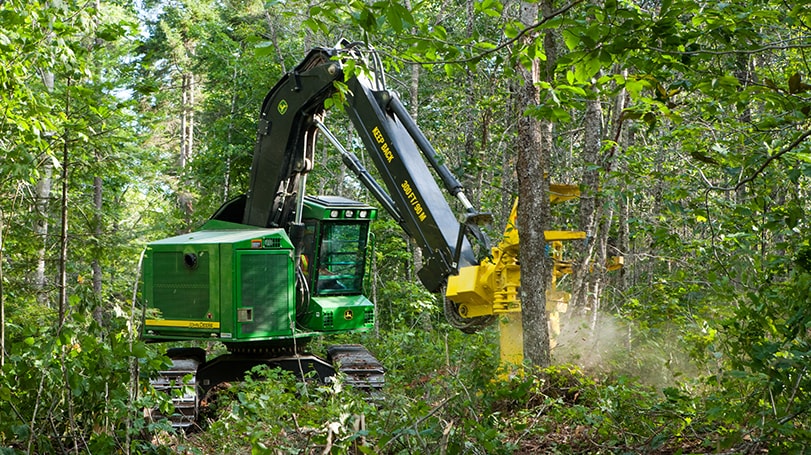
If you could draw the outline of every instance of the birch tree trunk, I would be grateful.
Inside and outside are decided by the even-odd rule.
[[[270,35],[273,46],[276,50],[276,56],[281,67],[282,73],[283,74],[287,73],[285,64],[284,60],[284,56],[278,42],[278,34],[276,29],[276,25],[271,17],[268,8],[265,11],[265,17],[268,27],[270,31]]]
[[[483,181],[483,168],[476,145],[476,122],[478,114],[478,109],[474,108],[477,104],[478,99],[474,72],[468,67],[465,71],[466,88],[465,92],[466,100],[465,118],[464,167],[463,184],[471,202],[474,206],[479,207],[481,200],[481,189]],[[471,39],[473,35],[473,29],[475,18],[473,0],[466,0],[466,38]],[[486,138],[482,137],[483,145]]]
[[[99,175],[95,175],[93,181],[93,207],[94,209],[92,226],[94,241],[93,259],[91,264],[93,293],[96,299],[95,306],[93,310],[93,317],[100,326],[103,326],[102,284],[103,273],[101,263],[103,252],[101,239],[103,234],[103,178]],[[101,152],[97,150],[95,154],[96,161],[99,171],[104,158]],[[95,15],[93,19],[95,28],[99,26],[99,17]],[[100,0],[94,2],[97,11],[100,11]]]
[[[181,103],[180,122],[181,120],[180,129],[180,149],[178,165],[179,169],[185,169],[187,162],[187,153],[186,146],[187,140],[186,136],[187,130],[187,123],[188,119],[186,110],[188,93],[187,74],[181,74]]]
[[[235,58],[232,80],[232,94],[229,112],[229,120],[227,134],[227,143],[228,149],[226,156],[223,196],[223,202],[227,201],[230,197],[231,177],[231,146],[233,142],[233,134],[237,100],[238,88],[239,63]],[[267,20],[270,21],[269,15]]]
[[[632,258],[629,256],[630,248],[630,230],[629,226],[630,214],[630,201],[624,190],[619,192],[618,236],[616,246],[614,250],[608,253],[613,256],[616,255],[625,257],[625,265],[618,271],[620,292],[625,293],[629,286],[627,268],[630,264]],[[624,127],[624,120],[623,113],[627,103],[628,93],[624,89],[618,92],[613,122],[616,141],[619,144],[623,144],[627,147],[631,145],[632,139],[631,131]],[[628,171],[627,159],[623,158],[619,159],[618,169],[621,175],[626,175]],[[623,76],[627,76],[628,72],[626,69],[622,71]]]
[[[34,227],[34,231],[40,243],[40,247],[37,253],[37,264],[35,269],[34,284],[37,300],[40,305],[50,307],[49,290],[46,268],[47,254],[47,243],[49,228],[49,209],[52,186],[53,162],[49,156],[42,154],[39,159],[42,167],[40,177],[36,186],[36,199],[35,203],[36,217]],[[52,72],[42,70],[41,75],[42,81],[48,93],[52,93],[54,89],[55,77]],[[55,132],[45,132],[51,139],[55,136]]]
[[[53,164],[51,158],[43,154],[41,157],[42,163],[40,173],[40,178],[35,187],[36,197],[35,205],[36,217],[34,224],[34,232],[39,241],[39,248],[37,254],[37,260],[34,277],[33,281],[38,303],[43,306],[51,306],[46,268],[48,235],[49,229],[49,207],[52,185]]]
[[[194,74],[190,72],[186,72],[181,77],[182,82],[181,87],[181,142],[180,169],[185,168],[191,158],[193,151],[194,107],[195,101],[194,90],[195,92],[195,79]]]

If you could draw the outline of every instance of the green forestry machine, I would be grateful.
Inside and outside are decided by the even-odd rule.
[[[144,257],[142,298],[146,309],[141,336],[149,342],[220,341],[229,352],[207,360],[205,351],[198,348],[175,348],[167,351],[174,365],[153,382],[157,389],[182,389],[185,393],[172,392],[176,411],[171,421],[178,427],[192,426],[201,398],[219,384],[240,380],[256,365],[278,366],[300,376],[313,375],[327,382],[340,368],[351,385],[368,388],[383,387],[383,366],[361,345],[330,346],[327,360],[306,353],[307,340],[320,335],[365,331],[374,327],[374,306],[362,293],[369,251],[369,229],[378,209],[343,197],[306,195],[307,174],[313,168],[316,137],[322,133],[340,153],[343,161],[386,211],[423,250],[424,265],[418,275],[428,290],[438,292],[459,268],[478,264],[470,241],[488,243],[475,224],[487,216],[476,213],[456,178],[440,163],[436,153],[393,92],[387,90],[381,64],[376,54],[360,44],[343,42],[334,48],[315,48],[271,89],[262,105],[248,193],[224,204],[198,231],[149,243]],[[323,124],[325,101],[338,94],[345,97],[343,106],[378,171],[380,183],[363,166],[358,158],[341,145]],[[491,322],[494,316],[462,317],[457,303],[446,301],[446,314],[453,325],[469,333]],[[437,179],[463,204],[465,220],[460,222],[441,191]],[[348,61],[364,62],[369,71],[344,74]]]

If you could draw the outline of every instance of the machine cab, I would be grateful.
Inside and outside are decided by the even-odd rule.
[[[303,269],[313,296],[354,295],[362,294],[365,271],[370,221],[376,217],[376,209],[361,203],[341,197],[329,196],[308,197],[305,198],[304,211],[305,235],[301,260]]]

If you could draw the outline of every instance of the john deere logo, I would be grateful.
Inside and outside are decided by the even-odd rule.
[[[344,319],[347,320],[352,320],[353,318],[353,312],[350,310],[346,310],[344,313]]]
[[[288,108],[288,104],[285,100],[281,100],[277,106],[279,114],[283,115],[285,114]]]

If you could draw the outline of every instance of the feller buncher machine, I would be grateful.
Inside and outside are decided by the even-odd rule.
[[[282,77],[265,98],[261,108],[248,192],[224,204],[201,228],[193,232],[149,243],[144,257],[142,299],[145,305],[142,338],[150,342],[219,341],[228,352],[210,359],[200,348],[175,348],[167,351],[173,365],[152,382],[157,389],[174,390],[174,426],[187,427],[195,421],[199,400],[220,383],[240,380],[256,365],[268,365],[327,380],[341,371],[353,386],[379,389],[385,380],[381,363],[361,345],[339,345],[328,348],[327,360],[306,352],[307,341],[320,335],[365,331],[374,327],[374,306],[362,291],[370,250],[369,229],[379,209],[341,196],[307,195],[307,175],[313,168],[317,136],[322,135],[340,152],[343,161],[381,206],[423,250],[423,268],[417,273],[424,286],[433,293],[448,289],[444,312],[452,326],[471,333],[491,323],[498,314],[519,312],[518,289],[517,232],[495,248],[486,263],[478,261],[472,244],[489,245],[479,226],[490,219],[472,206],[458,180],[451,174],[393,91],[388,90],[378,55],[361,44],[342,42],[334,48],[314,48],[297,67]],[[345,149],[324,124],[326,100],[342,96],[342,104],[379,175],[374,178],[355,155]],[[437,181],[461,204],[461,217],[452,209]]]

